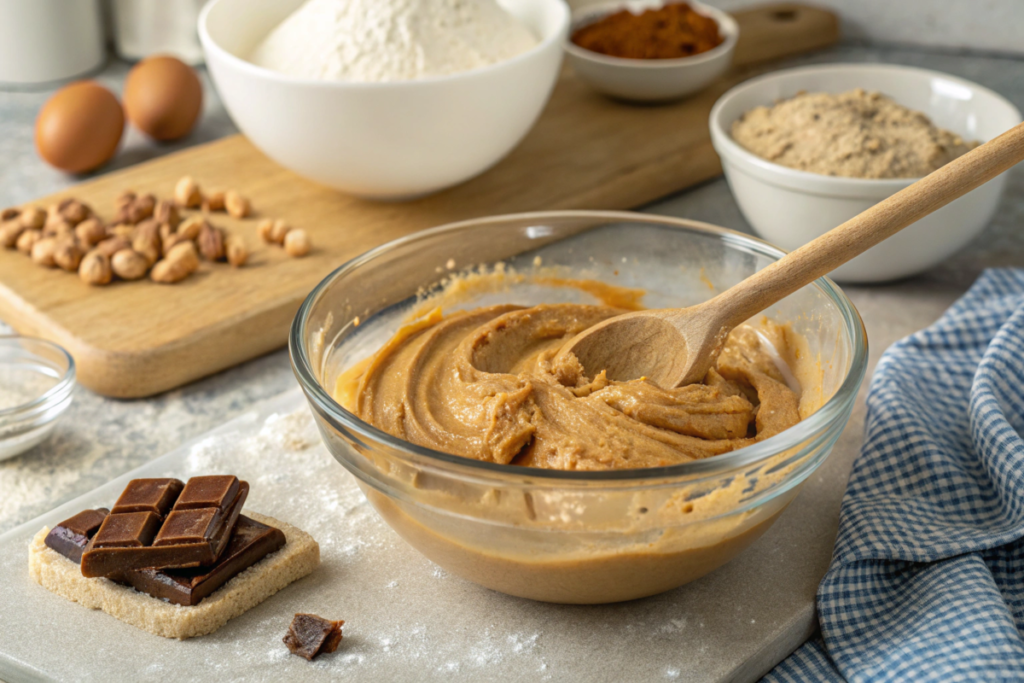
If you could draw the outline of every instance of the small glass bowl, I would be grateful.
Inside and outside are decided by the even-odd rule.
[[[686,584],[724,564],[764,533],[794,498],[803,482],[825,460],[848,420],[865,372],[867,342],[863,323],[850,301],[832,282],[822,277],[764,312],[770,319],[788,323],[805,338],[818,375],[817,411],[781,434],[726,454],[667,467],[597,472],[548,470],[482,462],[427,449],[392,436],[359,419],[333,399],[337,376],[381,347],[422,303],[419,296],[459,268],[502,262],[499,272],[529,274],[533,268],[555,269],[562,277],[590,278],[647,291],[643,304],[655,308],[697,304],[781,258],[783,252],[755,238],[694,221],[622,212],[563,211],[482,218],[429,230],[383,245],[343,265],[316,287],[301,306],[290,333],[291,361],[329,451],[353,474],[372,505],[404,539],[446,570],[487,587],[516,596],[561,603],[607,603],[648,596]],[[529,278],[506,277],[504,286],[480,289],[447,310],[507,303],[595,302],[577,289],[547,286]]]
[[[41,339],[12,335],[0,335],[0,461],[16,456],[39,444],[50,434],[58,419],[72,403],[76,372],[73,359],[63,348]]]

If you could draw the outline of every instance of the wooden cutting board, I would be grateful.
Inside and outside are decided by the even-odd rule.
[[[685,101],[663,106],[636,106],[615,102],[594,93],[565,69],[537,126],[506,159],[486,173],[456,188],[408,203],[371,203],[316,185],[274,164],[239,134],[98,178],[35,203],[43,207],[69,196],[89,203],[105,219],[113,218],[113,197],[126,188],[170,198],[176,179],[190,174],[204,187],[235,188],[251,199],[257,215],[242,221],[214,213],[214,223],[244,236],[253,254],[249,266],[239,269],[205,263],[198,274],[173,287],[144,281],[92,289],[72,274],[41,268],[17,252],[0,250],[0,317],[21,333],[50,339],[66,348],[77,362],[79,382],[98,393],[122,398],[141,397],[165,391],[284,346],[292,318],[305,295],[329,272],[347,260],[379,244],[425,228],[477,216],[550,209],[621,209],[634,207],[718,175],[722,169],[710,143],[707,121],[711,106],[726,89],[764,67],[767,61],[827,46],[838,41],[838,21],[830,12],[796,4],[775,4],[735,14],[741,28],[734,69],[711,88]],[[262,245],[255,234],[259,217],[280,217],[309,232],[315,250],[305,259],[290,259],[278,248]]]

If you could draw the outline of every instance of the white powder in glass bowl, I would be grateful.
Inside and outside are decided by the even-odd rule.
[[[534,47],[538,41],[526,27],[493,0],[309,0],[266,36],[250,55],[250,61],[259,66],[299,78],[364,82],[402,81],[458,73],[505,61]]]

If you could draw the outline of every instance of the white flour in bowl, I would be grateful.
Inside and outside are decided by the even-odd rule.
[[[526,27],[493,0],[309,0],[268,34],[250,55],[250,61],[259,66],[299,78],[367,82],[412,80],[467,71],[507,60],[534,47],[538,41]]]

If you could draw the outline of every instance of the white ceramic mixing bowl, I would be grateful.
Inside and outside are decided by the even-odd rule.
[[[199,32],[209,70],[229,114],[245,135],[270,158],[298,174],[332,187],[364,197],[400,199],[425,194],[465,181],[492,166],[512,150],[533,125],[547,101],[560,69],[563,42],[569,27],[569,10],[562,0],[499,0],[500,4],[525,24],[541,42],[533,49],[505,62],[458,74],[414,81],[378,83],[329,82],[294,78],[256,66],[244,59],[266,34],[299,6],[304,0],[210,0],[199,18]]]
[[[742,114],[759,105],[771,106],[778,99],[792,97],[801,91],[841,93],[858,87],[885,94],[900,104],[926,114],[937,126],[953,131],[965,139],[986,142],[1021,122],[1021,113],[1007,99],[975,83],[938,72],[904,66],[848,64],[816,66],[779,71],[741,83],[721,97],[710,114],[712,143],[720,156],[729,185],[747,221],[765,239],[787,250],[795,249],[911,184],[917,179],[866,179],[826,176],[785,167],[754,155],[733,140],[730,127]],[[1006,180],[1002,175],[921,220],[834,271],[830,276],[841,282],[878,282],[909,276],[938,264],[968,244],[993,218]]]

